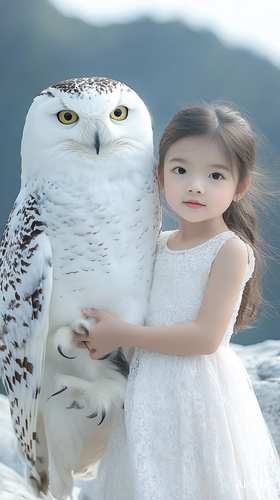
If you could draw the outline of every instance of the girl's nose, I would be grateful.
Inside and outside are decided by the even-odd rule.
[[[195,180],[192,182],[188,184],[187,190],[189,193],[193,193],[202,194],[204,193],[204,189],[202,183],[201,183],[197,180],[196,182]]]

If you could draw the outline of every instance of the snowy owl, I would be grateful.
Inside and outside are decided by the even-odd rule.
[[[130,323],[142,324],[146,310],[159,225],[159,194],[153,154],[151,119],[146,107],[138,95],[123,83],[101,77],[69,79],[50,86],[35,98],[27,115],[22,140],[22,166],[21,189],[6,226],[1,245],[0,356],[2,376],[10,402],[11,414],[20,452],[27,465],[27,477],[37,492],[60,499],[72,498],[73,477],[94,476],[108,438],[114,412],[122,411],[128,367],[129,352],[124,354],[121,348],[100,360],[92,361],[87,351],[78,349],[71,342],[73,330],[82,332],[85,325],[81,319],[81,309],[88,307],[103,309]]]

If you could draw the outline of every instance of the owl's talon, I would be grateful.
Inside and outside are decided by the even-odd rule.
[[[86,418],[90,418],[91,419],[97,417],[98,413],[95,412],[93,413],[92,414],[87,416]]]
[[[106,416],[106,412],[104,408],[102,410],[102,418],[98,425],[98,426],[101,425],[104,420]]]
[[[50,396],[47,400],[47,401],[54,396],[58,395],[65,391],[65,390],[69,387],[65,386],[64,387],[55,393]]]
[[[75,357],[70,357],[64,354],[62,350],[60,344],[59,346],[58,344],[57,349],[60,355],[67,359],[74,359],[77,357],[73,356]]]
[[[83,324],[81,324],[81,328],[84,332],[86,336],[87,339],[89,336],[89,331],[87,327]]]
[[[68,409],[77,409],[79,410],[84,408],[84,406],[80,406],[78,402],[77,401],[73,401],[71,405],[68,407],[65,408]]]
[[[98,426],[101,425],[104,420],[106,416],[106,411],[104,407],[102,410],[102,416],[101,421],[97,424]],[[99,413],[96,412],[92,413],[93,414],[87,416],[87,418],[96,418],[98,414]]]

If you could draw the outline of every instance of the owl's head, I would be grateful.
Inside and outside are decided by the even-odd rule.
[[[119,169],[133,158],[147,155],[152,157],[152,133],[151,120],[148,110],[138,94],[123,83],[103,77],[91,77],[66,80],[51,86],[41,92],[34,100],[27,115],[22,140],[22,184],[26,183],[30,177],[44,175],[51,172],[76,170],[77,166],[85,172],[103,169],[112,169],[117,158],[117,165]]]

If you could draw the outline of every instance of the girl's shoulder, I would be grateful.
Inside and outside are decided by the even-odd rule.
[[[225,243],[233,239],[238,240],[240,245],[245,247],[247,254],[247,265],[245,274],[245,278],[246,282],[252,275],[255,267],[255,259],[253,250],[251,246],[247,243],[239,236],[232,231],[228,231],[224,233],[221,233],[221,244],[222,242],[221,249]]]
[[[184,251],[178,251],[168,250],[167,243],[171,235],[175,233],[178,230],[170,230],[161,232],[158,238],[157,245],[157,251],[161,253],[165,251],[172,255],[181,254],[189,255],[190,254],[195,254],[200,255],[202,259],[205,253],[209,256],[209,260],[213,262],[217,256],[219,252],[223,247],[225,243],[232,239],[238,239],[241,244],[245,245],[247,252],[248,259],[246,271],[246,278],[249,279],[254,271],[255,263],[255,259],[253,251],[250,245],[245,242],[236,234],[230,230],[220,233],[203,243],[193,248]]]

